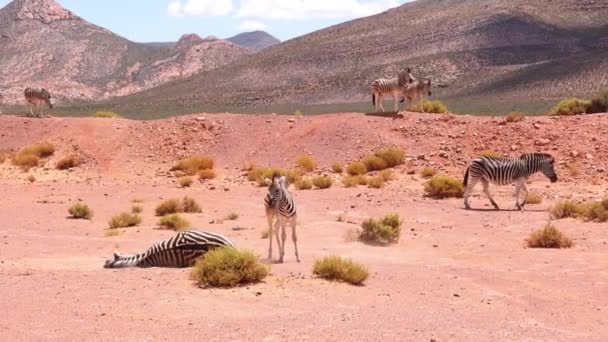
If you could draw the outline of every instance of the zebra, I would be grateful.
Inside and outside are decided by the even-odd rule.
[[[463,183],[466,188],[464,195],[464,204],[466,209],[471,209],[468,200],[475,185],[481,180],[484,192],[496,210],[500,209],[492,197],[489,191],[489,184],[504,185],[515,183],[516,189],[515,194],[517,210],[522,210],[525,202],[519,203],[519,196],[520,192],[523,188],[527,196],[528,190],[526,184],[526,180],[533,174],[537,172],[542,172],[553,183],[557,182],[558,178],[554,168],[555,158],[549,154],[543,153],[531,153],[527,154],[522,154],[519,158],[491,157],[480,157],[476,159],[470,164],[466,170]]]
[[[167,240],[160,241],[155,243],[143,253],[126,255],[114,252],[112,259],[106,260],[103,268],[115,268],[138,267],[146,268],[151,267],[169,267],[180,268],[193,266],[197,258],[205,254],[208,250],[218,247],[226,247],[235,248],[234,243],[222,235],[213,233],[193,230],[180,232]]]
[[[264,201],[269,230],[269,240],[268,259],[272,261],[273,222],[276,217],[274,231],[280,255],[279,258],[279,263],[283,262],[285,250],[286,230],[286,225],[289,224],[292,229],[292,239],[294,244],[296,260],[300,262],[297,243],[296,222],[297,224],[297,211],[295,202],[291,194],[288,189],[288,184],[285,176],[276,173],[272,175],[272,179],[265,178],[265,183],[269,186]],[[279,238],[279,228],[281,228],[281,241]]]
[[[406,98],[411,108],[412,104],[420,102],[425,94],[430,97],[432,94],[431,86],[432,88],[432,81],[427,78],[423,78],[418,80],[415,79],[404,87],[402,92],[403,98],[400,102],[404,102]]]
[[[3,104],[4,100],[4,96],[0,93],[0,106]],[[2,114],[2,111],[0,107],[0,114]]]
[[[371,85],[372,91],[372,103],[375,107],[375,112],[385,111],[382,102],[383,95],[393,95],[394,112],[398,112],[399,101],[397,101],[400,95],[402,95],[404,88],[416,80],[412,75],[412,70],[409,66],[399,74],[397,78],[385,79],[378,79],[373,81]],[[403,98],[400,102],[404,102]]]
[[[40,107],[45,104],[48,105],[49,109],[54,108],[50,100],[51,96],[47,90],[43,88],[39,89],[36,89],[29,87],[25,89],[24,94],[25,99],[30,109],[31,116],[43,117],[43,113]],[[40,110],[37,116],[34,113],[33,107],[39,107]]]

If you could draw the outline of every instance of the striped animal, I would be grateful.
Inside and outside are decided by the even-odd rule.
[[[500,209],[492,197],[489,191],[489,184],[504,185],[515,183],[516,188],[515,195],[517,209],[522,210],[525,203],[519,201],[520,190],[524,190],[527,196],[528,190],[526,185],[526,181],[533,173],[542,172],[553,183],[558,180],[554,167],[555,159],[550,154],[538,153],[524,154],[517,158],[508,158],[480,157],[474,160],[468,167],[465,173],[464,180],[464,184],[466,188],[464,196],[464,204],[466,209],[470,209],[468,199],[471,194],[473,189],[478,182],[482,182],[484,192],[496,210]]]
[[[51,96],[47,90],[43,88],[39,89],[36,89],[29,87],[25,89],[24,94],[25,99],[30,109],[31,116],[43,117],[42,106],[46,104],[50,109],[54,108],[50,100]],[[37,107],[39,110],[37,115],[34,114],[33,107]]]
[[[412,71],[410,67],[407,67],[399,74],[397,78],[387,79],[378,79],[373,81],[371,85],[372,91],[372,103],[375,107],[376,112],[380,111],[384,112],[384,108],[382,104],[383,95],[393,95],[394,112],[398,112],[399,104],[398,100],[402,95],[405,88],[415,80],[412,75]],[[399,101],[403,103],[403,100]]]
[[[265,210],[269,228],[269,240],[268,259],[272,261],[272,251],[273,229],[276,239],[280,254],[279,259],[279,263],[283,262],[285,252],[286,230],[286,225],[289,224],[292,229],[292,239],[294,244],[296,260],[300,262],[298,251],[296,227],[297,215],[297,211],[295,202],[291,194],[288,189],[287,177],[274,173],[271,179],[266,178],[264,182],[269,186],[264,200]],[[279,229],[281,229],[281,241],[279,238]],[[276,218],[276,223],[272,226]]]
[[[424,95],[432,96],[432,89],[431,91],[432,84],[432,80],[425,78],[421,78],[423,79],[415,80],[415,79],[405,87],[404,87],[402,95],[404,96],[402,102],[407,98],[409,106],[416,104],[421,101]]]
[[[208,250],[218,247],[235,247],[234,243],[222,235],[208,232],[191,230],[180,232],[174,236],[166,240],[157,242],[144,253],[138,254],[123,255],[115,252],[112,259],[106,260],[104,268],[149,267],[172,267],[179,268],[192,266],[198,258],[205,254]]]

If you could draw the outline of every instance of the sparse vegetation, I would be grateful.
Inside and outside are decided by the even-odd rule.
[[[233,212],[229,214],[225,217],[225,220],[233,221],[238,219],[239,217],[239,215],[237,213]]]
[[[95,118],[115,118],[119,116],[119,115],[114,112],[110,111],[97,111],[94,115]]]
[[[343,170],[343,168],[341,164],[339,163],[333,163],[331,166],[332,171],[335,173],[342,174]]]
[[[464,187],[463,183],[459,180],[455,178],[447,176],[435,176],[424,185],[424,190],[427,196],[434,198],[441,199],[447,198],[454,197],[458,198],[463,196],[464,192]]]
[[[312,181],[313,185],[318,188],[321,189],[326,189],[331,187],[333,183],[332,178],[328,176],[317,176],[312,179]]]
[[[302,155],[298,157],[297,156],[296,163],[297,167],[306,172],[311,172],[317,167],[317,163],[312,156],[306,155]]]
[[[437,174],[437,172],[434,168],[427,166],[426,166],[422,168],[420,172],[421,177],[426,178],[431,178]]]
[[[143,212],[143,207],[139,205],[132,205],[131,209],[131,213],[134,214],[139,214]]]
[[[77,203],[67,209],[71,218],[76,219],[83,219],[90,220],[93,216],[93,211],[89,208],[87,204],[83,203]]]
[[[349,175],[353,176],[364,175],[367,171],[367,169],[364,163],[360,162],[355,162],[348,165],[346,171]]]
[[[30,174],[26,179],[31,183],[35,182],[36,180],[35,176]]]
[[[501,156],[501,154],[492,150],[484,150],[480,152],[479,151],[479,156],[485,157],[496,158],[500,158]]]
[[[67,156],[59,160],[56,165],[56,169],[61,170],[65,170],[73,168],[78,166],[81,164],[81,160],[77,156],[71,155],[72,156]]]
[[[308,190],[312,189],[313,185],[311,180],[302,178],[303,179],[298,180],[294,185],[296,189],[301,190]]]
[[[202,156],[198,155],[183,159],[178,161],[175,166],[171,167],[171,171],[180,171],[189,176],[193,176],[203,170],[209,170],[214,168],[214,158],[207,156]]]
[[[186,229],[190,227],[190,222],[178,214],[169,214],[161,217],[158,223],[161,229],[173,230],[180,231]]]
[[[529,192],[524,200],[524,203],[527,204],[538,204],[542,203],[543,199],[539,194],[533,192]]]
[[[192,277],[200,286],[209,287],[233,287],[242,284],[255,283],[264,279],[267,275],[269,271],[268,267],[262,264],[257,257],[252,251],[223,247],[210,250],[201,258],[196,263],[192,271]]]
[[[447,106],[438,100],[431,101],[424,99],[415,105],[410,107],[409,110],[413,112],[426,113],[431,113],[444,114],[449,112]]]
[[[595,201],[585,202],[579,205],[577,209],[579,216],[587,221],[602,222],[608,222],[608,198],[601,201]]]
[[[591,99],[591,103],[587,110],[587,113],[604,113],[608,112],[608,89],[602,91],[599,95]]]
[[[368,156],[363,159],[362,162],[365,165],[367,172],[384,170],[384,169],[388,168],[388,164],[384,159],[374,155],[375,156]]]
[[[46,158],[54,154],[55,148],[51,143],[47,142],[43,142],[37,144],[31,145],[24,148],[17,153],[12,157],[12,164],[20,168],[24,171],[28,171],[32,168],[38,166],[42,158]]]
[[[505,117],[505,121],[509,123],[513,123],[518,122],[525,120],[525,116],[523,113],[517,112],[512,112]]]
[[[180,178],[179,179],[179,184],[182,188],[186,188],[191,186],[193,182],[193,179],[189,176],[185,176]]]
[[[361,226],[362,230],[359,236],[360,240],[368,243],[389,244],[398,242],[401,232],[401,228],[402,222],[397,214],[390,214],[378,220],[371,218],[364,221]]]
[[[377,176],[381,178],[386,182],[390,181],[394,179],[394,174],[392,170],[388,169],[381,171]]]
[[[201,208],[195,200],[189,197],[184,197],[181,201],[178,199],[169,199],[164,201],[157,206],[155,210],[156,216],[165,216],[170,214],[183,213],[198,213],[203,212]]]
[[[105,236],[108,237],[114,237],[120,235],[120,231],[117,229],[106,229],[105,232]]]
[[[346,176],[342,178],[342,182],[345,186],[346,187],[353,187],[359,185],[367,185],[368,183],[369,178],[367,176],[363,175],[357,175],[355,176]]]
[[[40,159],[39,157],[33,154],[19,153],[17,153],[12,159],[12,164],[21,168],[24,172],[29,170],[34,167],[38,166]]]
[[[202,170],[197,173],[199,174],[197,174],[200,180],[206,180],[213,179],[217,177],[215,170],[211,169],[205,169],[207,170]]]
[[[384,178],[380,176],[376,176],[368,179],[368,184],[369,188],[372,188],[379,189],[383,187],[385,182]]]
[[[21,150],[19,153],[30,154],[36,155],[40,158],[45,158],[49,157],[53,155],[55,151],[55,149],[54,145],[49,142],[43,142],[41,143],[40,143],[28,146]]]
[[[376,156],[382,159],[386,162],[388,167],[394,167],[403,164],[405,160],[405,151],[398,147],[394,147],[380,150],[375,153],[375,157]]]
[[[109,228],[112,229],[130,227],[136,226],[140,224],[142,220],[140,216],[136,214],[133,214],[124,212],[116,215],[112,217],[109,221]]]
[[[203,211],[202,210],[199,204],[193,199],[189,197],[184,197],[182,200],[182,211],[185,213],[200,213]]]
[[[564,200],[554,204],[549,210],[551,217],[554,219],[573,218],[578,216],[579,210],[579,204],[575,202],[568,200]]]
[[[591,105],[591,101],[573,97],[571,98],[567,98],[560,101],[557,106],[554,107],[551,112],[551,115],[575,115],[582,114],[586,114]]]
[[[527,246],[530,248],[571,248],[573,244],[572,240],[566,236],[551,224],[547,224],[543,229],[533,232],[528,239],[526,239]]]
[[[265,180],[266,178],[271,179],[274,174],[278,174],[286,177],[289,184],[293,184],[299,181],[302,177],[298,171],[292,170],[288,170],[279,168],[269,167],[257,167],[248,172],[248,180],[255,182],[261,187],[267,186]]]
[[[321,259],[316,259],[313,268],[313,274],[314,274],[321,278],[334,281],[343,281],[355,285],[360,285],[368,278],[369,274],[366,267],[351,260],[343,258],[339,256],[328,256]]]

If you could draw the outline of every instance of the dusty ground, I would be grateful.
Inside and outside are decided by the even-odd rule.
[[[298,118],[276,116],[200,115],[144,123],[119,119],[30,119],[0,116],[0,149],[14,149],[47,139],[59,148],[46,166],[24,174],[6,162],[0,166],[0,333],[4,340],[183,340],[197,338],[215,341],[280,341],[284,340],[439,341],[605,341],[608,337],[608,225],[561,219],[554,224],[575,241],[575,248],[567,250],[536,250],[524,248],[524,239],[532,232],[548,222],[547,206],[561,198],[602,198],[607,190],[608,115],[553,119],[541,117],[503,126],[499,119],[408,114],[402,119],[343,114]],[[195,227],[225,234],[238,244],[266,257],[268,240],[260,238],[265,226],[262,201],[265,190],[246,182],[238,168],[246,161],[289,167],[297,154],[311,153],[324,169],[334,161],[349,162],[385,145],[399,145],[408,151],[408,163],[395,171],[399,178],[382,189],[344,188],[338,182],[331,190],[294,191],[300,210],[299,236],[302,264],[295,263],[291,242],[287,244],[286,264],[272,266],[272,275],[261,284],[229,290],[203,290],[194,285],[187,270],[159,269],[104,270],[101,265],[114,249],[132,253],[146,249],[152,242],[173,235],[157,229],[153,209],[162,199],[187,195],[196,198],[203,207],[203,214],[187,215]],[[463,211],[461,200],[436,201],[423,197],[421,177],[407,174],[429,164],[442,171],[461,178],[465,164],[476,152],[487,148],[517,156],[521,152],[546,151],[558,157],[560,182],[552,184],[542,177],[534,177],[529,187],[546,199],[522,212],[513,211],[512,187],[492,188],[505,211],[490,211],[485,197],[474,197],[471,204],[480,211]],[[327,282],[311,276],[313,259],[329,254],[343,255],[368,265],[372,275],[363,288]],[[404,232],[399,243],[389,247],[368,246],[348,238],[363,219],[397,211],[404,219]],[[219,179],[180,190],[167,172],[175,158],[201,152],[216,156]],[[144,199],[143,224],[110,238],[104,233],[110,215],[129,209],[133,198]],[[81,199],[95,210],[93,221],[68,220],[66,208]],[[81,155],[87,163],[71,172],[55,171],[52,166],[61,156],[74,153]],[[232,212],[240,214],[239,220],[210,224]],[[25,179],[31,173],[38,180],[30,185]]]

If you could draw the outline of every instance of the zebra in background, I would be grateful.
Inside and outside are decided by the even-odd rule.
[[[0,93],[0,106],[3,104],[4,100],[4,96]],[[2,113],[1,106],[0,108],[0,114]]]
[[[416,104],[422,100],[422,98],[425,94],[430,97],[432,94],[431,86],[432,88],[432,80],[425,78],[423,78],[418,80],[414,79],[410,84],[403,88],[403,98],[401,102],[405,101],[407,98],[410,108],[414,104]]]
[[[296,227],[297,219],[297,211],[295,202],[291,194],[288,189],[288,184],[285,176],[274,173],[271,179],[266,178],[264,182],[269,186],[264,200],[266,216],[268,221],[269,231],[269,240],[268,259],[272,261],[273,223],[276,217],[276,222],[274,226],[274,232],[279,250],[279,263],[283,262],[285,252],[286,230],[286,225],[289,224],[292,229],[292,239],[294,244],[296,260],[300,262],[298,251]],[[281,230],[281,241],[279,238],[279,227]]]
[[[554,169],[555,158],[549,154],[541,153],[533,153],[529,154],[523,154],[518,158],[508,158],[480,157],[474,160],[468,167],[464,176],[464,184],[466,188],[464,196],[464,204],[466,209],[470,209],[468,199],[471,194],[474,187],[481,180],[484,192],[496,210],[500,209],[492,197],[489,191],[489,184],[504,185],[515,183],[516,189],[515,196],[517,209],[522,210],[525,202],[519,203],[519,196],[522,189],[528,194],[528,190],[526,184],[527,179],[534,173],[541,172],[553,183],[557,182],[558,178]]]
[[[25,101],[29,104],[31,116],[41,117],[43,116],[43,112],[41,108],[44,104],[48,105],[49,109],[54,108],[50,100],[51,96],[47,90],[43,88],[39,89],[36,89],[29,87],[24,90]],[[38,107],[39,111],[37,115],[34,114],[33,107]]]
[[[218,247],[235,247],[234,243],[222,235],[208,232],[190,230],[181,232],[174,236],[166,240],[157,242],[145,252],[140,254],[123,255],[115,252],[112,259],[106,260],[103,268],[150,267],[171,267],[180,268],[193,266],[197,258],[205,254],[208,250]]]
[[[371,85],[372,91],[372,103],[375,107],[375,112],[385,111],[381,101],[384,95],[393,95],[394,112],[398,112],[399,102],[403,102],[403,100],[398,102],[398,100],[407,86],[415,81],[415,79],[412,75],[412,69],[408,66],[399,74],[397,78],[385,79],[378,79],[373,81]]]

